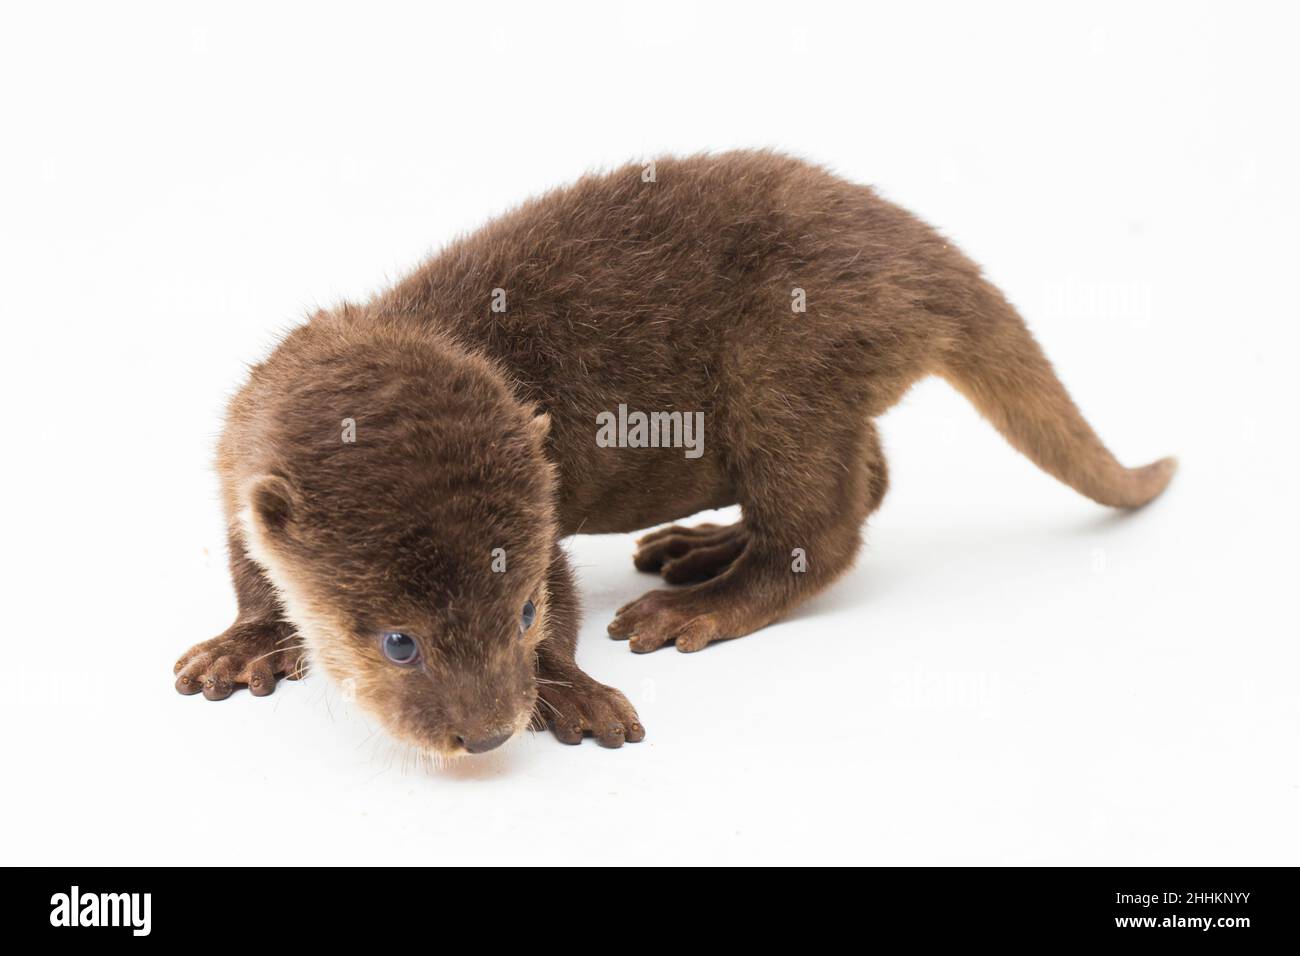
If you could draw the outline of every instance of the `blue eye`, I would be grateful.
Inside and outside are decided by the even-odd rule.
[[[399,664],[405,665],[413,663],[418,656],[418,647],[413,639],[409,635],[399,632],[393,631],[382,634],[382,643],[383,651],[390,661]]]
[[[530,600],[525,602],[521,612],[520,625],[521,633],[530,629],[534,622],[536,617],[536,609],[532,601]]]

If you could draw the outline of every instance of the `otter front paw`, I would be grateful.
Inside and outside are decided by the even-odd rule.
[[[221,635],[192,647],[175,664],[176,688],[183,696],[201,692],[209,700],[221,700],[230,696],[237,687],[246,686],[254,696],[265,696],[273,692],[278,678],[298,679],[305,671],[302,647],[291,624],[284,622],[238,622]]]
[[[539,699],[533,725],[538,730],[548,726],[560,741],[567,744],[579,744],[586,735],[593,736],[603,747],[620,748],[624,742],[635,743],[644,739],[645,733],[635,710],[625,696],[616,689],[601,684],[579,672],[565,680],[547,679],[539,685]]]

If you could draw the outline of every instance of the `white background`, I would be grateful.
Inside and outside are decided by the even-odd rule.
[[[0,688],[0,858],[4,863],[727,862],[1250,864],[1300,862],[1295,552],[1297,88],[1295,12],[1285,4],[739,4],[586,5],[252,6],[28,5],[0,23],[0,307],[3,311],[3,673]],[[415,768],[317,678],[216,704],[174,693],[171,663],[188,645],[221,632],[234,615],[211,459],[224,399],[281,332],[316,307],[367,296],[451,237],[537,191],[630,158],[740,146],[776,146],[822,162],[920,213],[957,240],[1021,308],[1096,429],[1130,465],[1177,453],[1183,468],[1167,495],[1141,514],[1111,514],[1036,471],[940,382],[925,382],[881,422],[894,484],[854,572],[781,625],[696,655],[635,656],[603,634],[614,609],[655,584],[632,569],[630,537],[573,540],[586,616],[578,658],[594,675],[629,692],[650,736],[618,752],[531,736],[436,775]]]

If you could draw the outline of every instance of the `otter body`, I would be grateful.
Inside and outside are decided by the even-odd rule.
[[[899,297],[952,298],[977,279],[977,270],[928,227],[871,192],[797,160],[766,154],[738,153],[709,158],[656,162],[654,182],[644,182],[644,166],[630,166],[535,199],[450,247],[373,303],[381,311],[415,317],[426,327],[447,330],[506,369],[521,399],[549,411],[552,421],[551,452],[561,474],[558,513],[563,533],[632,531],[740,501],[748,454],[807,454],[809,418],[844,418],[853,432],[890,407],[926,368],[947,330],[941,317],[926,317]],[[637,410],[704,412],[707,453],[690,461],[679,450],[646,448],[605,455],[594,443],[597,416],[623,404]],[[490,310],[495,289],[504,292],[504,312]],[[805,310],[796,312],[795,289],[804,289]]]
[[[1118,464],[1083,420],[1015,311],[957,249],[906,211],[815,166],[775,154],[741,152],[628,166],[539,197],[455,243],[373,301],[320,313],[284,341],[233,401],[219,455],[240,617],[226,634],[194,648],[177,663],[179,690],[221,699],[242,683],[263,694],[305,658],[356,687],[357,697],[397,736],[441,755],[488,749],[532,719],[571,743],[590,733],[611,747],[644,734],[626,698],[583,674],[572,661],[578,620],[571,578],[558,540],[573,533],[629,532],[738,502],[744,518],[733,526],[668,527],[641,539],[635,565],[686,587],[651,592],[620,610],[608,631],[644,652],[672,643],[685,652],[762,628],[829,583],[853,561],[863,521],[885,496],[888,472],[873,422],[920,377],[938,373],[962,391],[1016,447],[1050,473],[1102,504],[1135,508],[1161,492],[1173,472],[1171,459],[1133,470]],[[413,661],[395,661],[395,645],[416,650]]]

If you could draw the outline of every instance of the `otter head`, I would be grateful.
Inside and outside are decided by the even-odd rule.
[[[403,347],[317,357],[309,373],[282,389],[259,442],[268,452],[241,489],[241,521],[248,552],[267,572],[307,648],[309,660],[395,737],[424,751],[444,757],[492,750],[528,725],[536,700],[536,650],[548,630],[547,577],[556,541],[553,469],[542,450],[550,421],[515,401],[499,376],[481,359],[432,352],[423,344],[403,343]]]

